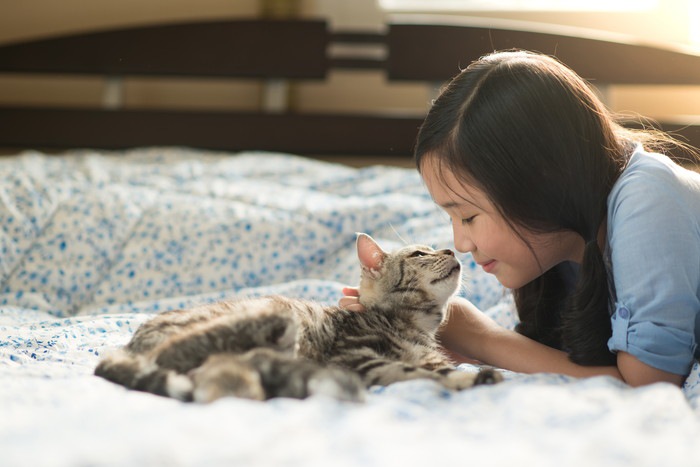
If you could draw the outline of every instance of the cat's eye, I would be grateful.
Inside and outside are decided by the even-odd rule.
[[[424,256],[428,254],[424,251],[416,250],[409,255],[410,258]]]

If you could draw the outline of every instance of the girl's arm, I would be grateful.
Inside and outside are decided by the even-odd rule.
[[[627,352],[617,351],[617,366],[623,377],[624,381],[632,386],[640,386],[657,382],[668,382],[680,386],[683,384],[685,377],[657,369],[646,364]]]
[[[471,357],[486,364],[513,371],[525,373],[547,372],[564,374],[576,377],[584,377],[607,375],[620,379],[633,386],[637,386],[662,381],[680,385],[684,377],[658,370],[643,363],[628,353],[618,351],[618,366],[581,366],[570,361],[566,353],[539,343],[516,332],[503,328],[481,312],[472,304],[466,300],[457,298],[451,304],[449,318],[440,331],[440,340],[445,347],[456,353]]]

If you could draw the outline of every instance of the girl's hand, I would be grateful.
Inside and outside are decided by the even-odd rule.
[[[491,338],[501,329],[499,325],[466,299],[458,297],[453,297],[448,304],[448,317],[438,331],[438,338],[441,343],[452,355],[458,361],[472,360],[486,361],[488,357],[487,351],[490,346],[496,344]],[[461,360],[455,356],[462,356]]]
[[[354,287],[344,287],[342,291],[344,295],[339,301],[339,306],[350,311],[357,311],[362,312],[366,311],[365,307],[359,303],[359,290]]]

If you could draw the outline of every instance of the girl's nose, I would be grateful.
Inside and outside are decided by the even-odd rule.
[[[457,251],[461,253],[466,253],[475,251],[475,246],[469,237],[469,236],[464,233],[464,229],[459,226],[453,225],[453,232],[454,244]]]

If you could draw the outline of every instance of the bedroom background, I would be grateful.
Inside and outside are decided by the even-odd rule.
[[[599,89],[611,107],[664,119],[700,123],[700,62],[697,0],[289,0],[0,0],[0,154],[0,236],[0,466],[304,466],[415,466],[438,465],[699,467],[700,451],[700,363],[695,364],[682,389],[665,383],[634,389],[611,377],[578,379],[556,374],[504,373],[504,383],[460,392],[449,392],[426,380],[371,387],[364,404],[348,404],[321,397],[260,402],[230,397],[208,404],[190,404],[127,389],[93,376],[99,357],[127,343],[137,327],[156,313],[224,299],[277,294],[337,304],[343,286],[358,283],[356,232],[367,232],[388,250],[413,241],[445,248],[452,245],[451,225],[429,196],[417,172],[409,167],[411,140],[443,77],[457,70],[455,57],[505,40],[491,21],[538,22],[547,27],[600,28],[607,37],[635,37],[634,43],[663,42],[668,47],[696,52],[683,54],[620,42],[536,31],[534,41],[547,37],[546,48],[575,62],[581,56],[592,77],[611,80],[610,69],[628,79],[630,68],[652,83],[674,81],[687,85],[608,85]],[[518,322],[511,294],[467,254],[458,254],[464,268],[462,293],[502,326],[511,328]],[[279,80],[267,63],[280,63],[298,72],[299,64],[337,65],[356,48],[386,59],[370,70],[331,66],[326,79]],[[474,17],[489,27],[435,27],[427,13]],[[319,21],[274,22],[285,35],[268,42],[270,22],[236,19],[293,17],[326,19],[333,34]],[[439,69],[428,81],[390,81],[391,66],[399,63],[413,73]],[[335,32],[389,32],[351,37],[379,37],[379,43],[338,47]],[[299,139],[313,147],[355,167],[301,157]],[[217,79],[253,56],[252,79]],[[21,41],[104,30],[111,32],[50,41],[28,50]],[[254,40],[232,40],[210,24],[225,23],[224,33],[243,27]],[[426,66],[437,50],[446,52],[445,68]],[[528,37],[529,30],[506,29],[506,39]],[[391,21],[395,13],[422,19],[416,23]],[[36,74],[20,73],[12,65],[29,63]],[[76,74],[75,59],[97,75]],[[469,40],[445,32],[469,32]],[[476,365],[462,364],[460,370],[477,371]],[[72,144],[41,148],[57,140]],[[54,75],[57,66],[74,74]],[[181,76],[163,77],[163,69]],[[327,60],[327,50],[340,59]],[[382,144],[361,146],[371,139]]]
[[[126,0],[118,2],[79,0],[56,2],[49,0],[36,0],[29,2],[8,1],[0,3],[0,45],[55,35],[165,22],[265,17],[325,18],[333,31],[383,31],[387,16],[394,13],[463,15],[588,28],[636,37],[641,43],[663,43],[676,47],[697,50],[700,45],[700,3],[695,0],[598,1],[564,2],[553,0],[526,2],[516,0],[486,1],[357,0],[350,2],[339,0],[152,0],[145,2]],[[232,110],[258,110],[265,105],[295,111],[352,113],[393,112],[409,115],[423,115],[441,83],[389,82],[380,70],[332,70],[324,82],[307,81],[290,84],[276,102],[269,103],[269,83],[242,79],[150,77],[126,77],[123,82],[121,106],[128,108]],[[104,105],[106,83],[100,76],[5,74],[0,74],[0,105],[85,106]],[[640,114],[653,119],[678,120],[695,124],[700,118],[700,85],[609,85],[601,90],[607,103],[613,110]],[[345,158],[344,162],[362,165],[367,161]],[[410,166],[410,161],[393,159],[387,162]],[[382,54],[381,49],[368,52]]]

